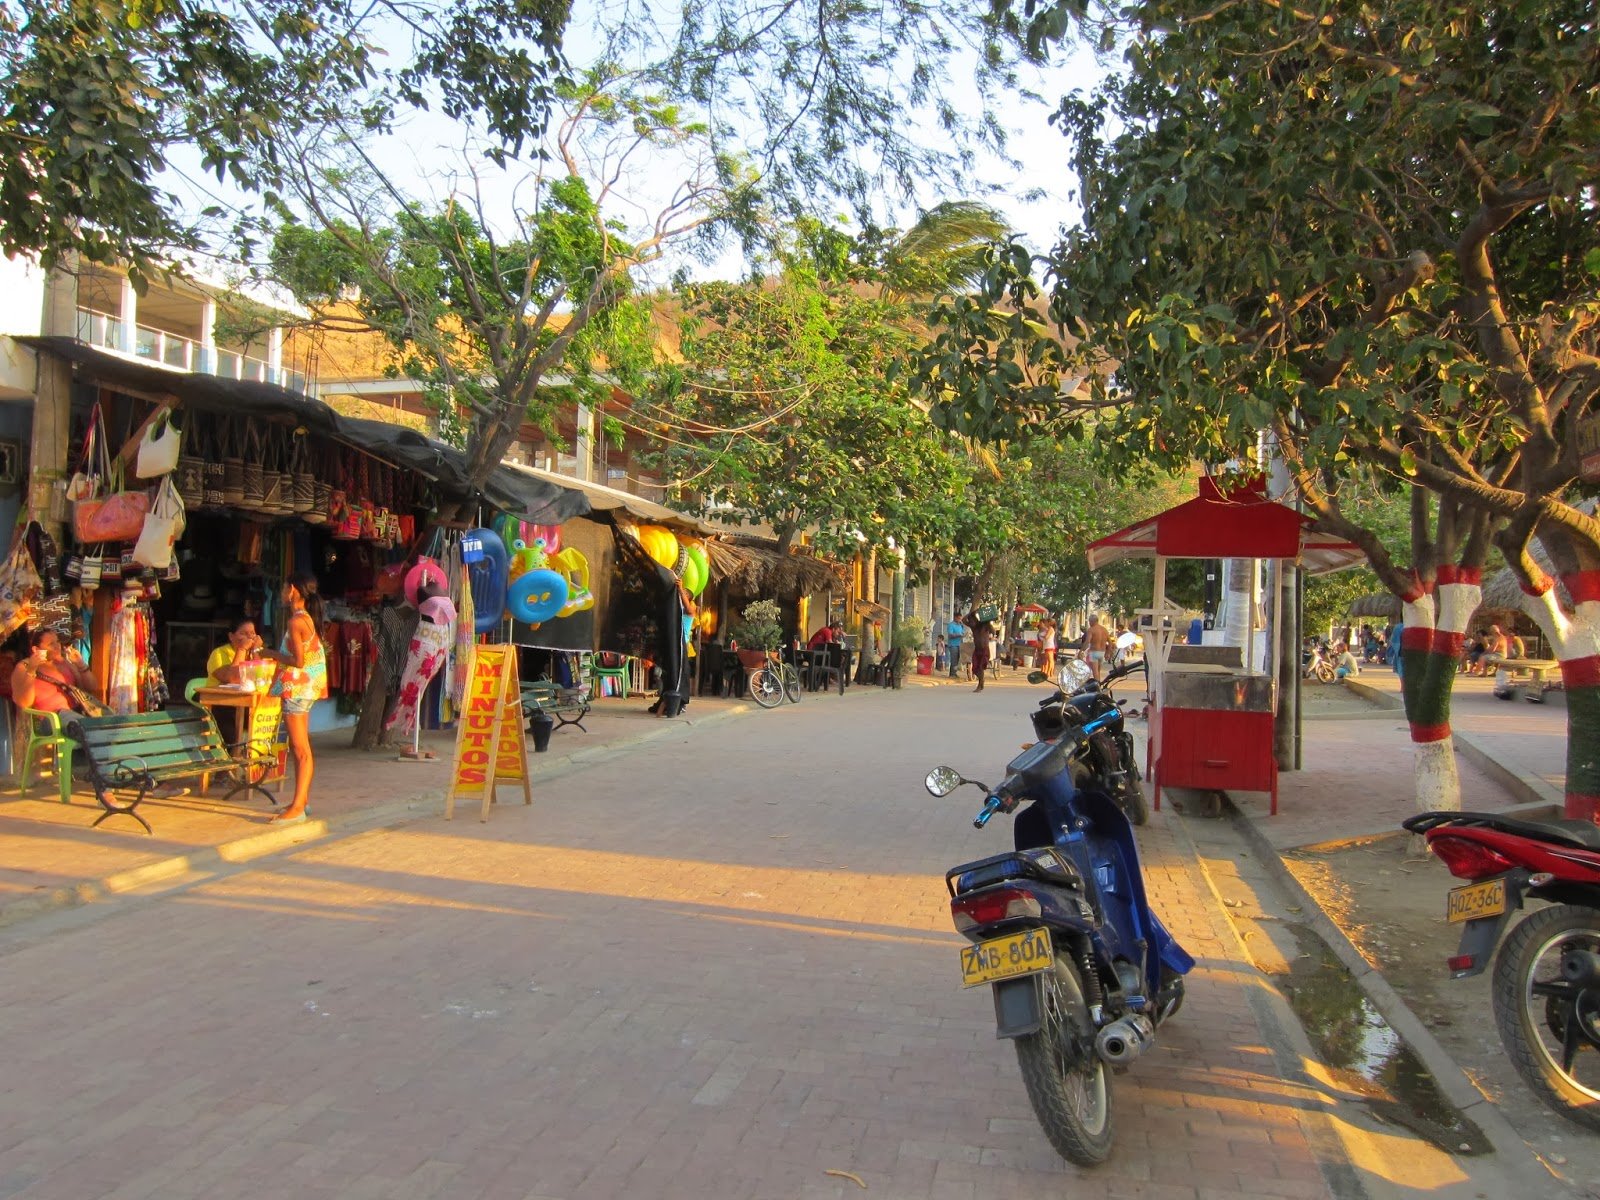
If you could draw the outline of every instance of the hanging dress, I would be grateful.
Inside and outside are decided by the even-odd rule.
[[[409,732],[417,727],[419,706],[430,683],[446,660],[454,640],[457,615],[454,606],[447,597],[437,596],[423,602],[419,609],[420,620],[409,645],[408,658],[402,675],[396,704],[386,723],[386,730],[401,725]]]

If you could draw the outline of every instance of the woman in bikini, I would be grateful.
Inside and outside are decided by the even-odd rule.
[[[327,695],[327,672],[325,651],[320,636],[322,607],[315,578],[303,573],[292,577],[283,584],[281,600],[291,613],[281,649],[259,652],[283,664],[279,679],[284,717],[295,767],[295,792],[290,806],[271,819],[281,822],[305,820],[314,769],[312,747],[309,739],[309,714],[314,703]]]

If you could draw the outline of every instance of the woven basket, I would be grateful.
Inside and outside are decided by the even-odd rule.
[[[204,465],[204,506],[221,506],[225,504],[225,464],[221,461],[206,461]]]
[[[315,525],[325,525],[328,520],[328,513],[333,489],[331,484],[319,479],[313,479],[313,507],[301,514],[306,522]]]
[[[175,475],[175,487],[185,506],[190,508],[202,506],[205,502],[205,484],[207,465],[201,457],[194,455],[180,455]]]
[[[285,493],[284,482],[291,477],[270,468],[263,468],[262,473],[262,498],[258,510],[266,514],[279,515],[292,512],[292,507]]]
[[[245,506],[246,489],[245,482],[245,464],[242,458],[236,457],[224,458],[223,502],[227,505],[238,507]],[[259,479],[259,465],[257,471]]]
[[[292,503],[293,511],[302,514],[308,513],[317,507],[317,482],[313,473],[305,470],[292,472]]]
[[[261,512],[265,499],[265,484],[263,467],[257,460],[242,463],[242,481],[241,498],[236,502],[239,507]]]

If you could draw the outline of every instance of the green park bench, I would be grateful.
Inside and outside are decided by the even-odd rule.
[[[548,679],[526,682],[521,688],[521,704],[523,714],[531,723],[535,715],[541,713],[556,720],[556,729],[571,724],[587,734],[583,720],[592,707],[580,689],[563,687]]]
[[[258,791],[275,806],[277,801],[257,781],[260,769],[271,765],[270,757],[251,757],[246,746],[234,751],[223,739],[213,716],[202,708],[180,704],[158,712],[78,718],[73,722],[82,764],[105,812],[93,822],[95,826],[114,815],[129,815],[153,834],[150,824],[135,810],[155,790],[182,780],[198,779],[203,791],[212,775],[233,775],[238,781],[222,799],[231,800],[241,792]]]

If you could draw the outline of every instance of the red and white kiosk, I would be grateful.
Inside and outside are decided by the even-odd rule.
[[[1201,476],[1198,497],[1090,543],[1086,557],[1091,570],[1136,557],[1155,559],[1152,607],[1137,610],[1148,665],[1149,727],[1146,768],[1158,810],[1163,787],[1270,792],[1272,815],[1277,813],[1278,793],[1273,731],[1277,707],[1276,666],[1284,652],[1281,589],[1276,588],[1265,661],[1258,662],[1253,628],[1234,665],[1174,650],[1174,643],[1186,622],[1183,611],[1167,601],[1164,589],[1167,558],[1251,559],[1257,574],[1263,561],[1290,562],[1311,573],[1324,573],[1360,564],[1363,552],[1344,539],[1310,530],[1311,518],[1267,497],[1264,480],[1258,479],[1224,490],[1213,478]]]

